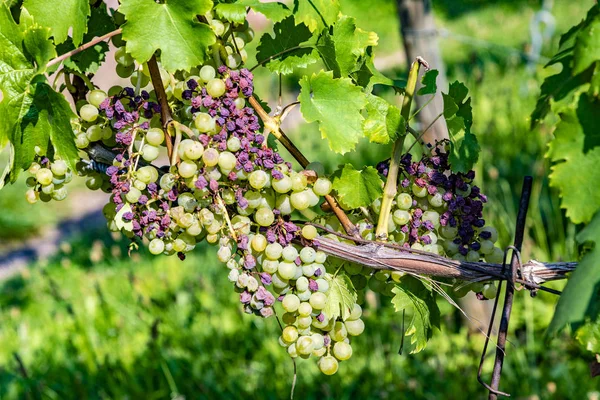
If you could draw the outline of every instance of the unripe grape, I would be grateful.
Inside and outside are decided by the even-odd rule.
[[[102,102],[107,98],[107,94],[104,91],[100,90],[92,90],[88,95],[88,100],[90,104],[96,107],[99,107]]]
[[[232,136],[227,141],[227,149],[231,152],[236,152],[240,150],[241,148],[241,142],[239,138]],[[234,167],[230,168],[233,169],[233,168]]]
[[[159,148],[155,146],[149,144],[145,144],[142,149],[142,158],[146,161],[151,162],[158,158],[159,154]]]
[[[338,362],[335,357],[331,356],[323,356],[318,362],[318,366],[321,372],[326,375],[332,375],[336,373],[338,369]]]
[[[318,286],[318,291],[321,292],[325,293],[327,292],[329,288],[329,283],[324,279],[320,278],[316,280],[316,282]]]
[[[89,104],[84,104],[79,111],[80,116],[84,121],[91,122],[95,121],[97,118],[99,113],[98,108],[93,105]]]
[[[326,178],[318,178],[316,182],[314,184],[312,189],[315,194],[319,196],[323,196],[327,195],[331,192],[332,188],[332,184],[330,180]]]
[[[242,59],[240,55],[236,53],[228,55],[225,61],[226,64],[228,68],[234,69],[238,68],[242,61]]]
[[[290,197],[286,195],[281,195],[279,196],[278,196],[276,201],[275,206],[280,212],[281,215],[288,215],[292,213],[294,209],[293,208],[291,204]]]
[[[68,167],[65,161],[61,160],[55,160],[51,165],[51,170],[54,175],[58,176],[62,176],[66,174],[68,170]]]
[[[364,323],[361,319],[357,319],[357,320],[350,321],[350,320],[346,321],[345,324],[348,334],[352,336],[357,336],[363,333],[365,327]]]
[[[493,283],[489,283],[484,285],[482,293],[485,298],[489,299],[493,299],[496,297],[497,291],[496,287]]]
[[[298,331],[296,327],[292,326],[287,326],[283,329],[282,333],[282,337],[285,342],[290,343],[295,343],[298,338]]]
[[[260,207],[255,213],[255,221],[261,226],[270,226],[274,221],[275,216],[274,215],[273,211],[268,208],[264,207]]]
[[[292,179],[284,174],[283,178],[279,179],[273,179],[271,183],[272,186],[274,190],[278,193],[288,193],[292,188]]]
[[[423,213],[422,217],[422,221],[431,221],[436,229],[440,227],[440,216],[438,212],[432,210],[428,210]]]
[[[130,203],[137,203],[141,195],[141,191],[134,187],[130,187],[130,188],[126,195],[125,196],[126,200]]]
[[[419,198],[423,198],[427,196],[428,194],[427,187],[419,187],[417,184],[413,183],[411,187],[411,189],[414,195]]]
[[[210,22],[210,26],[214,32],[216,36],[222,36],[225,32],[225,25],[221,21],[216,19],[212,19]]]
[[[223,246],[225,247],[220,247],[217,253],[218,260],[224,263],[226,263],[231,257],[232,253],[230,248]]]
[[[162,129],[156,128],[152,128],[147,131],[146,136],[146,142],[151,145],[156,146],[157,146],[161,145],[164,141],[164,133]]]
[[[310,316],[310,315],[312,312],[312,306],[307,302],[303,302],[299,305],[298,310],[298,312],[300,316]]]
[[[260,234],[256,234],[252,239],[251,244],[253,249],[258,252],[263,252],[268,244],[267,240],[264,235]]]
[[[487,255],[493,252],[494,250],[494,243],[490,240],[481,240],[480,243],[480,253]]]
[[[286,262],[284,261],[279,263],[278,270],[279,275],[284,279],[289,280],[294,278],[296,274],[296,271],[297,267],[294,263],[290,262]]]
[[[302,316],[297,319],[298,328],[305,329],[310,327],[312,323],[312,317],[310,316]]]
[[[135,65],[133,64],[126,66],[119,64],[118,63],[115,69],[116,74],[121,78],[125,79],[131,76],[135,70]]]
[[[446,239],[452,240],[453,239],[457,236],[458,232],[458,231],[457,227],[452,227],[448,225],[444,226],[442,226],[439,231],[441,236]]]
[[[219,154],[218,164],[222,171],[230,171],[234,169],[236,165],[237,161],[237,159],[235,155],[228,151],[224,151]]]
[[[337,342],[333,347],[333,353],[336,358],[341,361],[348,360],[352,355],[352,348],[348,343],[342,342]]]
[[[209,167],[212,167],[218,164],[219,154],[219,153],[216,149],[212,148],[207,148],[204,152],[202,156],[202,159],[205,165]]]
[[[296,312],[298,309],[300,305],[300,300],[297,295],[292,294],[288,294],[283,297],[282,303],[283,309],[287,312]]]
[[[306,187],[308,182],[308,178],[304,174],[298,173],[296,173],[291,177],[292,181],[292,190],[296,192],[298,192],[303,191]]]
[[[254,188],[258,190],[259,190],[266,186],[269,180],[269,176],[268,175],[265,171],[261,170],[256,170],[251,173],[248,178],[250,185]]]
[[[361,317],[362,313],[362,309],[360,305],[356,304],[354,304],[353,308],[350,315],[347,320],[350,321],[357,320]]]
[[[45,186],[51,184],[53,179],[53,174],[51,170],[47,168],[40,168],[35,174],[35,176],[37,180],[41,185]]]
[[[284,260],[285,261],[290,262],[294,262],[298,256],[299,255],[297,250],[294,246],[290,245],[287,246],[282,249],[282,256]]]
[[[342,342],[347,336],[347,330],[343,322],[340,321],[336,321],[332,330],[330,333],[331,338],[336,341],[338,342]]]
[[[312,240],[318,236],[317,228],[311,225],[304,225],[301,232],[303,237],[308,240]],[[315,253],[315,257],[316,259],[316,255]]]
[[[298,354],[295,343],[292,343],[287,349],[288,355],[292,358],[297,358],[299,354]]]
[[[92,142],[102,140],[104,133],[102,129],[99,125],[92,125],[86,130],[85,134],[89,141]]]
[[[309,289],[309,282],[307,278],[303,276],[299,278],[298,278],[296,282],[296,287],[297,291],[302,292],[303,292]]]
[[[32,189],[30,189],[26,191],[25,195],[26,199],[29,204],[33,204],[37,202],[39,199],[39,194],[35,191]]]
[[[399,225],[406,225],[410,220],[410,215],[407,211],[399,209],[398,209],[396,210],[395,210],[392,216],[393,220],[393,222]]]
[[[233,101],[237,109],[240,110],[244,108],[246,104],[245,98],[239,97]]]
[[[485,257],[486,261],[490,263],[498,264],[502,264],[504,260],[504,253],[500,248],[496,247],[494,247],[493,251],[487,255]]]
[[[225,93],[226,89],[225,83],[224,83],[222,79],[216,78],[207,82],[206,87],[209,96],[216,98],[220,97]]]
[[[311,294],[311,296],[309,302],[313,309],[320,310],[322,310],[325,306],[327,302],[327,297],[324,293],[320,292],[315,292]]]
[[[280,244],[275,242],[275,243],[268,244],[266,248],[265,249],[265,254],[269,259],[273,260],[277,260],[281,257],[283,248]]]
[[[114,56],[115,61],[122,66],[128,67],[134,65],[134,60],[132,56],[125,51],[127,50],[123,47],[120,47],[115,51]]]
[[[307,209],[310,205],[310,200],[306,192],[302,191],[303,192],[296,192],[291,194],[290,198],[290,202],[293,207],[301,211]]]
[[[285,325],[293,325],[296,321],[297,319],[294,313],[292,312],[287,312],[282,315],[282,320]]]
[[[66,187],[63,186],[63,187],[56,189],[52,192],[52,199],[56,201],[60,201],[64,200],[67,196],[68,192]]]
[[[263,271],[269,273],[269,274],[273,274],[278,271],[279,262],[275,260],[268,260],[268,259],[263,261],[262,265],[263,269]]]
[[[322,251],[317,251],[316,254],[315,262],[320,264],[324,264],[327,259],[327,254]]]
[[[196,127],[201,133],[205,133],[214,132],[216,129],[216,123],[214,119],[210,115],[206,113],[198,113],[194,119],[194,123]]]
[[[432,206],[437,208],[442,206],[444,202],[441,193],[438,192],[433,195],[434,196],[430,195],[428,196],[428,200],[429,202]]]
[[[481,229],[480,233],[485,232],[489,233],[492,236],[488,239],[492,242],[495,243],[498,239],[498,234],[497,230],[494,227],[488,226]]]
[[[296,348],[299,354],[304,355],[311,354],[314,349],[314,344],[311,336],[302,336],[297,340],[296,344]]]
[[[476,262],[480,260],[480,257],[479,252],[472,250],[471,250],[467,253],[466,258],[466,260],[470,262]]]
[[[302,271],[303,275],[307,277],[311,277],[314,275],[315,271],[315,269],[314,264],[309,264],[307,265],[303,265],[302,267]]]
[[[154,239],[150,242],[148,247],[151,254],[156,255],[161,254],[164,250],[165,246],[164,242],[160,239],[156,238],[157,239]]]
[[[207,82],[215,78],[216,74],[215,68],[213,66],[209,65],[205,65],[200,69],[199,74],[199,76],[202,81],[206,83]]]

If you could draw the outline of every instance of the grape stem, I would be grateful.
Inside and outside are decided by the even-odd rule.
[[[173,141],[168,128],[173,120],[170,107],[169,107],[167,98],[158,66],[156,58],[154,54],[147,63],[153,87],[154,87],[160,107],[162,127],[166,137],[165,139],[169,160],[171,160],[173,156]]]
[[[58,64],[74,55],[79,53],[89,48],[118,34],[122,33],[122,29],[119,28],[104,35],[96,38],[82,45],[75,49],[55,58],[51,60],[46,64],[46,69],[56,64]]]
[[[267,113],[254,96],[250,96],[248,100],[250,104],[255,110],[263,122],[265,129],[267,133],[272,133],[279,141],[298,162],[305,169],[310,163],[308,160],[296,146],[281,129],[279,123]],[[350,220],[344,211],[339,205],[335,198],[331,195],[324,195],[325,199],[340,222],[347,234],[358,239],[360,235],[357,228]]]
[[[237,236],[235,230],[234,230],[230,219],[227,210],[223,201],[220,196],[217,194],[215,196],[216,202],[219,207],[222,211],[232,238],[237,242]]]
[[[406,133],[395,141],[394,145],[387,178],[384,188],[381,207],[376,232],[376,238],[383,241],[387,240],[389,220],[393,201],[397,193],[397,185],[400,163],[403,152],[404,141]],[[412,101],[416,88],[421,61],[418,59],[412,63],[409,73],[401,110],[401,114],[407,124],[408,122]]]

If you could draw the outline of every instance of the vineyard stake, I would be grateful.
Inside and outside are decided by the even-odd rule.
[[[489,392],[488,400],[496,400],[498,395],[507,396],[511,395],[498,390],[505,355],[506,341],[514,297],[515,285],[517,278],[517,272],[520,267],[520,253],[522,246],[524,235],[525,225],[531,192],[533,178],[527,175],[524,179],[515,229],[515,235],[514,246],[511,246],[512,252],[511,262],[509,266],[508,265],[510,274],[507,278],[507,284],[503,309],[498,335],[496,347],[496,357],[492,374],[492,380],[490,385],[484,382],[481,377],[482,370],[489,339],[492,329],[496,311],[499,301],[499,297],[502,287],[502,281],[499,282],[497,294],[492,313],[478,371],[477,379]],[[503,266],[506,267],[506,255]]]

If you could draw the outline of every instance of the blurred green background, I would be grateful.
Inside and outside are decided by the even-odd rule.
[[[175,258],[152,258],[143,251],[127,256],[127,243],[105,229],[82,219],[83,231],[61,241],[59,253],[34,263],[0,282],[0,399],[154,399],[177,398],[277,399],[289,397],[293,374],[292,362],[277,342],[279,328],[274,320],[264,320],[243,314],[226,276],[228,271],[216,260],[213,249],[202,246],[183,262]],[[502,246],[510,244],[523,175],[532,174],[535,180],[523,256],[542,260],[575,260],[574,226],[568,224],[560,209],[557,194],[547,187],[548,164],[543,155],[552,132],[543,126],[530,132],[528,120],[546,72],[541,65],[528,69],[524,55],[530,42],[529,23],[542,4],[538,1],[433,0],[437,26],[450,33],[438,39],[450,80],[464,80],[473,99],[474,130],[483,149],[476,169],[478,183],[490,199],[485,212],[487,222],[499,229]],[[398,354],[402,338],[402,319],[389,305],[389,299],[371,295],[365,309],[366,332],[353,342],[354,354],[350,362],[343,362],[337,375],[329,378],[319,373],[314,360],[298,360],[296,399],[446,399],[485,398],[484,389],[477,382],[477,368],[484,338],[477,328],[485,326],[490,304],[468,300],[463,303],[480,321],[466,321],[460,312],[440,300],[444,322],[422,354]],[[518,292],[511,322],[506,362],[500,388],[520,399],[600,399],[600,380],[589,378],[588,364],[592,357],[566,334],[549,342],[543,338],[557,299],[542,292],[534,299],[525,292]],[[0,265],[8,265],[8,254],[26,244],[37,246],[31,239],[69,218],[74,205],[86,199],[76,185],[68,203],[26,205],[24,182],[0,190]],[[356,17],[360,28],[377,31],[381,40],[375,54],[385,60],[385,74],[401,79],[406,71],[394,0],[342,0],[344,12]],[[374,164],[389,155],[388,147],[360,145],[358,152],[342,157],[329,154],[315,126],[290,124],[289,134],[311,159],[322,161],[330,173],[341,163]],[[552,12],[556,19],[556,31],[541,53],[549,58],[556,50],[559,35],[581,20],[594,0],[554,0]],[[278,81],[264,72],[258,72],[257,88],[258,95],[275,101]],[[294,101],[298,76],[286,78],[284,98]],[[484,369],[489,376],[491,358]],[[564,282],[552,285],[560,290]]]

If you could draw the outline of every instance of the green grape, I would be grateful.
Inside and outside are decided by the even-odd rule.
[[[40,168],[35,174],[35,176],[37,180],[40,184],[44,186],[48,185],[52,183],[53,175],[51,170],[47,168]]]
[[[92,142],[102,140],[104,133],[102,129],[99,125],[92,125],[87,129],[85,134],[89,141]]]
[[[215,78],[216,74],[216,71],[214,67],[210,65],[205,65],[200,69],[199,74],[199,76],[201,80],[205,83]]]
[[[439,208],[440,206],[441,208],[444,203],[442,196],[442,194],[438,192],[433,195],[429,195],[428,198],[429,203],[434,207]]]
[[[260,207],[255,213],[255,221],[261,226],[270,226],[274,221],[275,216],[274,215],[273,211],[271,209],[264,207]]]
[[[39,164],[34,162],[35,163],[32,163],[28,169],[28,172],[34,176],[41,167]]]
[[[274,190],[278,193],[288,193],[292,188],[292,179],[284,174],[283,178],[279,179],[273,179],[271,183],[272,186]]]
[[[299,173],[295,173],[291,176],[292,182],[292,190],[296,192],[300,192],[304,190],[306,188],[308,181],[308,177],[303,174]]]
[[[273,274],[278,271],[279,262],[275,260],[271,260],[267,259],[268,260],[264,260],[262,264],[263,270],[264,271],[268,273]]]
[[[302,336],[297,340],[296,344],[296,348],[299,354],[304,355],[308,355],[312,353],[314,349],[314,344],[311,336]]]
[[[26,185],[31,188],[36,186],[37,184],[37,180],[32,176],[31,176],[26,179]]]
[[[406,225],[410,220],[410,215],[407,211],[399,209],[396,209],[392,215],[393,222],[396,224],[401,225]]]
[[[137,203],[137,202],[142,194],[141,191],[134,187],[131,187],[125,196],[127,202],[132,203]]]
[[[26,200],[29,204],[35,204],[39,199],[39,193],[32,189],[28,189],[25,194]]]
[[[255,189],[259,190],[265,187],[269,181],[269,177],[267,173],[265,171],[261,170],[257,170],[255,171],[254,171],[249,175],[248,180],[251,186]]]
[[[222,171],[230,171],[234,169],[236,165],[237,161],[237,160],[236,156],[232,153],[228,151],[224,151],[219,154],[218,164]]]
[[[98,90],[92,90],[88,95],[88,102],[92,105],[96,107],[99,107],[102,102],[107,98],[107,94],[104,91],[96,89]]]
[[[343,341],[347,336],[347,330],[343,322],[339,321],[336,321],[330,333],[331,338],[336,341],[339,342]]]
[[[172,89],[172,96],[181,101],[183,100],[183,93],[187,88],[185,84],[185,82],[177,82],[173,88]]]
[[[488,283],[490,284],[485,284],[483,287],[482,293],[485,298],[489,299],[493,299],[495,298],[497,294],[497,290],[496,286],[492,283]]]
[[[151,254],[156,255],[163,253],[165,246],[164,242],[160,239],[156,238],[151,241],[150,242],[148,248]]]
[[[309,288],[309,282],[307,278],[303,276],[296,280],[296,290],[299,292],[304,292],[308,290]]]
[[[113,133],[112,129],[108,126],[102,128],[102,139],[105,140],[109,140],[113,139],[114,141]],[[115,143],[116,145],[116,142]]]
[[[493,243],[495,243],[498,239],[498,234],[497,230],[494,227],[488,226],[481,229],[480,233],[485,232],[487,232],[492,236],[488,239]]]
[[[416,197],[423,198],[427,196],[428,194],[427,188],[425,187],[420,187],[415,183],[413,183],[411,189],[413,193]]]
[[[163,130],[158,128],[151,128],[147,131],[146,136],[146,142],[151,145],[156,146],[157,146],[161,145],[164,141],[165,136]]]
[[[298,354],[295,343],[292,343],[287,349],[288,355],[292,358],[297,358],[299,354]]]
[[[245,46],[245,42],[243,38],[239,37],[234,37],[235,46],[238,50],[242,50],[244,47]]]
[[[202,133],[215,132],[216,128],[216,122],[209,114],[205,113],[199,113],[195,116],[194,121],[195,127]]]
[[[217,37],[218,36],[222,36],[225,32],[225,25],[220,20],[214,19],[210,21],[210,26]]]
[[[118,64],[126,67],[134,65],[134,60],[132,56],[126,52],[126,48],[122,47],[116,50],[114,54],[114,58],[115,60]]]
[[[66,187],[63,186],[63,187],[56,189],[52,192],[52,199],[56,201],[60,201],[64,200],[67,196],[68,192]]]
[[[234,69],[238,68],[242,61],[242,59],[240,55],[236,53],[232,54],[231,54],[226,57],[225,63],[229,68]]]
[[[466,257],[466,261],[472,262],[476,262],[480,260],[480,257],[479,252],[472,250],[471,250],[467,253]]]
[[[297,295],[292,294],[288,294],[286,295],[285,295],[282,301],[282,305],[283,309],[287,312],[292,313],[297,311],[299,306],[300,306],[300,300]]]
[[[108,92],[108,96],[115,96],[119,94],[123,89],[123,87],[118,85],[116,85],[109,88]]]
[[[241,141],[237,137],[231,136],[227,141],[227,149],[231,152],[236,152],[240,150],[241,148]]]
[[[338,369],[338,362],[335,357],[331,356],[324,356],[320,358],[318,362],[318,366],[321,372],[326,375],[332,375],[336,373]]]
[[[290,262],[294,262],[298,256],[299,255],[297,249],[291,245],[287,245],[289,246],[284,247],[282,251],[282,256],[284,260],[285,261]]]
[[[97,118],[99,113],[98,108],[90,104],[84,104],[79,111],[80,116],[84,121],[91,122],[95,121]]]
[[[322,251],[317,251],[316,254],[315,262],[320,264],[324,264],[327,258],[327,254]]]
[[[480,246],[481,246],[479,251],[486,256],[490,254],[494,251],[494,244],[492,241],[488,240],[481,240],[480,242]]]
[[[216,149],[212,148],[207,148],[204,152],[202,156],[203,161],[206,166],[211,167],[216,166],[218,163],[219,157],[219,153]]]
[[[58,176],[62,176],[66,174],[68,170],[68,167],[65,161],[61,160],[55,160],[51,165],[51,170],[54,175]]]
[[[362,309],[360,305],[356,304],[354,304],[353,308],[350,315],[347,319],[348,321],[352,321],[357,320],[362,316]]]
[[[302,191],[303,192],[296,192],[291,194],[290,199],[291,206],[301,211],[307,209],[310,205],[310,199],[306,192]]]
[[[314,184],[312,189],[315,194],[319,196],[323,196],[327,195],[331,192],[332,188],[332,184],[330,180],[326,178],[318,178],[316,182]]]
[[[111,41],[115,47],[120,48],[118,47],[123,47],[127,44],[126,43],[122,38],[122,34],[120,34],[113,36],[111,39]]]
[[[315,292],[311,294],[311,296],[309,302],[313,309],[320,310],[322,310],[326,305],[327,301],[327,297],[324,293],[320,292]]]
[[[486,261],[490,263],[497,264],[502,264],[504,260],[504,253],[500,248],[496,247],[494,247],[493,251],[485,256]]]
[[[317,237],[318,235],[317,229],[314,226],[310,225],[304,225],[301,232],[303,237],[308,240],[311,240]],[[316,258],[316,252],[315,254],[315,260]]]
[[[139,71],[137,72],[131,76],[130,81],[133,87],[138,87],[138,84],[140,88],[146,87],[149,83],[149,78],[140,72]]]
[[[303,302],[299,305],[298,310],[299,315],[304,317],[306,316],[310,316],[310,315],[312,312],[312,306],[307,302]]]
[[[155,182],[158,178],[158,173],[156,169],[154,167],[150,166],[145,166],[140,168],[139,168],[136,173],[136,177],[141,181],[147,184],[151,182]]]
[[[306,329],[310,327],[312,323],[312,317],[308,316],[302,316],[297,319],[297,326],[302,329]]]
[[[336,358],[341,361],[348,360],[352,355],[352,348],[348,343],[342,342],[337,342],[333,347],[333,353]]]
[[[292,213],[293,212],[293,208],[291,204],[290,197],[286,195],[281,195],[283,196],[278,196],[276,201],[275,206],[280,212],[281,215],[288,215]]]
[[[293,326],[287,326],[283,329],[282,333],[282,337],[285,342],[290,343],[295,343],[299,336],[297,328]]]
[[[135,66],[134,64],[127,66],[125,66],[121,64],[117,64],[115,71],[119,77],[124,79],[128,78],[132,75],[135,70]]]
[[[432,210],[428,210],[423,213],[422,217],[422,221],[427,221],[427,220],[431,221],[437,230],[440,226],[440,216],[438,212]]]
[[[320,278],[316,280],[316,282],[318,286],[318,291],[321,292],[326,293],[329,289],[329,283],[324,279]]]
[[[283,279],[288,280],[295,278],[297,266],[293,263],[291,262],[287,262],[283,261],[285,262],[280,262],[278,268],[278,273]]]
[[[239,110],[243,109],[246,105],[246,102],[244,98],[240,97],[239,97],[234,100],[234,103],[237,109]]]
[[[352,336],[357,336],[363,333],[365,326],[364,322],[360,319],[356,319],[358,320],[349,321],[351,320],[346,321],[345,324],[348,334]]]
[[[157,147],[149,144],[145,144],[142,149],[142,158],[146,161],[151,162],[157,159],[158,158],[160,149]]]
[[[278,243],[271,243],[266,246],[265,250],[265,254],[269,260],[277,260],[281,257],[283,249],[283,247]]]
[[[186,159],[191,160],[197,160],[201,158],[204,153],[205,150],[203,145],[199,142],[195,141],[190,141],[191,143],[189,145],[185,147],[184,151],[184,155]]]
[[[206,87],[209,96],[213,97],[214,98],[218,98],[225,94],[226,88],[225,84],[223,80],[218,78],[214,78],[207,82]]]
[[[244,194],[244,198],[248,201],[248,207],[251,208],[256,208],[260,206],[262,201],[262,197],[260,193],[255,191],[249,191]]]
[[[448,225],[444,226],[442,226],[439,231],[440,234],[443,238],[451,240],[455,238],[457,236],[458,232],[458,228],[456,227],[452,227]]]
[[[299,255],[302,262],[308,264],[314,262],[316,258],[316,252],[313,248],[309,247],[305,247],[300,251]]]
[[[320,200],[319,196],[315,194],[313,190],[309,189],[306,189],[304,192],[307,196],[309,200],[309,207],[313,207],[317,205],[318,204]]]

